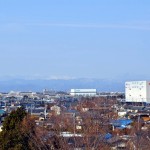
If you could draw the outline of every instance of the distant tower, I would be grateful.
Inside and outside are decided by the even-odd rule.
[[[43,94],[46,94],[47,90],[45,88],[43,91]]]

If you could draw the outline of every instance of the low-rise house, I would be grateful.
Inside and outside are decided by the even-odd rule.
[[[119,120],[114,120],[110,121],[111,126],[112,124],[113,129],[118,128],[119,129],[123,129],[128,127],[133,121],[130,119],[117,119]]]
[[[3,122],[6,115],[6,112],[4,110],[0,110],[0,125],[2,121]]]
[[[5,113],[5,111],[4,110],[0,110],[0,117],[4,115]]]
[[[122,110],[118,110],[118,117],[122,118],[126,116],[127,114],[127,110],[123,109]]]
[[[47,116],[47,112],[46,112],[45,108],[35,108],[31,109],[28,109],[28,113],[30,113],[32,115],[40,117],[42,116],[43,117]]]
[[[75,118],[75,117],[78,112],[77,110],[68,110],[64,112],[63,112],[65,116],[71,118]]]
[[[60,115],[61,111],[61,108],[59,106],[55,105],[51,107],[51,110],[54,111],[54,112],[56,115]]]
[[[6,113],[9,114],[13,111],[17,110],[17,109],[22,106],[19,105],[17,106],[8,106],[4,109],[6,109]]]

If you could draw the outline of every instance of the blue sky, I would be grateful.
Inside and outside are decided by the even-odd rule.
[[[148,0],[141,1],[141,0],[79,0],[27,0],[23,1],[17,0],[0,0],[0,69],[1,67],[0,76],[2,77],[9,76],[31,78],[77,78],[81,77],[96,78],[113,78],[129,76],[142,76],[150,77],[150,72],[149,68],[150,50],[150,1]]]

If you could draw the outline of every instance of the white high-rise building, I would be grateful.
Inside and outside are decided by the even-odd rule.
[[[129,81],[131,82],[126,82],[125,85],[125,90],[126,102],[143,102],[150,103],[150,81]]]

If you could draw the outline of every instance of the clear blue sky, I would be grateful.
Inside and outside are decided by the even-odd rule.
[[[131,76],[141,75],[150,76],[149,62],[150,58],[150,0],[42,0],[0,0],[0,76],[22,76],[28,78],[34,78],[54,77],[58,78],[71,77],[106,78],[117,78],[118,76],[133,75]]]

